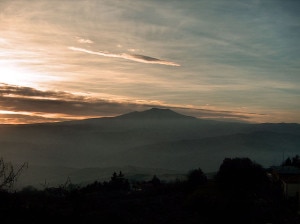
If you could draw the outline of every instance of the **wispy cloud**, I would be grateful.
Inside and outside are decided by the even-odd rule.
[[[122,1],[58,1],[38,0],[6,1],[0,0],[1,15],[0,26],[0,82],[74,92],[88,92],[95,96],[113,99],[117,102],[121,98],[163,102],[164,106],[179,105],[209,109],[213,111],[194,111],[193,116],[215,118],[224,116],[229,117],[228,113],[216,112],[223,110],[233,111],[235,118],[241,107],[247,108],[242,112],[254,112],[270,114],[259,121],[266,122],[299,122],[299,45],[297,45],[300,35],[298,10],[300,1],[279,1],[271,2],[251,1],[247,2],[235,1],[230,6],[224,1],[219,0],[213,1],[175,0],[170,4],[160,1],[137,1],[133,4],[126,4]],[[33,90],[17,89],[6,89],[6,95],[0,95],[6,100],[7,105],[18,97],[20,102],[26,100],[32,103],[47,99],[46,105],[51,105],[61,100],[61,105],[84,101],[89,103],[80,113],[85,114],[84,109],[91,111],[91,101],[76,99],[64,92],[39,92],[39,96],[31,96]],[[123,108],[115,113],[129,112]],[[26,106],[21,104],[14,107],[21,109]],[[48,110],[47,106],[33,110]],[[99,108],[99,113],[92,113],[100,116],[104,114]],[[191,113],[191,108],[183,113]],[[62,107],[57,105],[56,111]],[[179,64],[185,65],[178,69]],[[5,110],[0,103],[0,109]],[[206,104],[212,105],[206,108]]]
[[[73,47],[72,46],[68,48],[70,49],[70,50],[82,52],[90,54],[102,56],[106,57],[119,58],[130,60],[143,63],[152,64],[158,64],[172,66],[180,66],[180,65],[174,62],[163,60],[147,56],[143,55],[133,54],[122,53],[118,54],[108,52],[100,51],[93,51],[81,48]]]
[[[77,38],[78,43],[89,44],[95,43],[92,41],[93,40],[81,38]]]

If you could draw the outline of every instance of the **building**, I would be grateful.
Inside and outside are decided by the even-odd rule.
[[[283,192],[286,199],[290,200],[294,200],[298,205],[299,213],[300,211],[300,170],[298,167],[292,166],[280,166],[276,167],[272,167],[273,173],[276,174],[281,181],[283,186]]]

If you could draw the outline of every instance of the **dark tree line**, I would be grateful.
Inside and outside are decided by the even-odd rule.
[[[300,156],[298,155],[295,156],[291,158],[289,156],[282,164],[282,166],[292,166],[300,168]]]
[[[169,182],[162,181],[155,175],[148,181],[130,183],[122,172],[114,172],[109,180],[102,182],[96,181],[85,186],[77,186],[68,181],[56,188],[46,188],[42,190],[27,188],[22,191],[15,193],[0,194],[0,212],[3,223],[14,223],[27,221],[31,223],[52,223],[58,220],[62,222],[73,223],[89,223],[97,220],[101,223],[159,223],[244,223],[248,224],[257,223],[284,223],[295,224],[300,222],[295,210],[291,210],[282,196],[282,189],[279,181],[271,177],[263,167],[247,158],[225,158],[214,179],[208,179],[205,174],[200,168],[190,171],[186,176],[186,180],[176,180]]]

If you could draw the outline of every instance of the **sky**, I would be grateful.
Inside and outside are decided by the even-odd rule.
[[[184,114],[206,119],[252,122],[300,122],[300,1],[292,0],[227,0],[168,0],[164,1],[154,0],[0,0],[0,123],[7,124],[50,122],[97,117],[114,116],[134,111],[142,111],[153,107],[168,108]]]

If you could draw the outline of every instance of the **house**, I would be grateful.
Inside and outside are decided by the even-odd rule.
[[[276,174],[281,181],[283,186],[283,192],[285,197],[289,200],[293,200],[298,203],[298,208],[300,213],[300,170],[298,167],[292,166],[279,166],[277,167],[272,167],[273,172]]]

